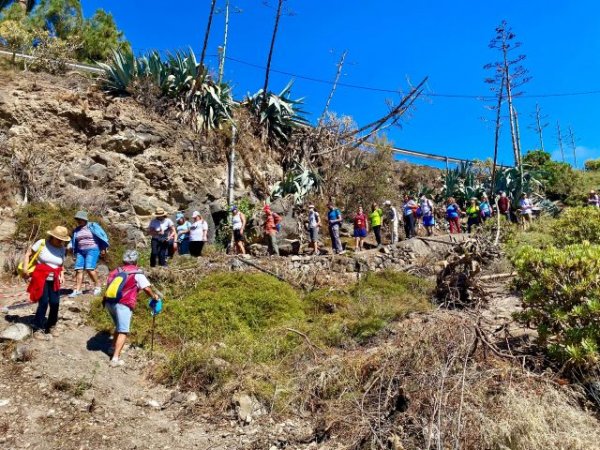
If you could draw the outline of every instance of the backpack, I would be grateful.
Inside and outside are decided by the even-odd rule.
[[[127,281],[130,275],[140,274],[144,272],[138,271],[129,272],[125,271],[121,268],[117,268],[117,273],[108,285],[104,295],[104,303],[115,304],[120,302],[123,296],[124,291],[127,284]]]
[[[280,232],[282,227],[282,223],[281,225],[282,218],[278,215],[274,213],[273,212],[274,225],[275,223],[276,231],[279,232]]]
[[[31,274],[35,269],[36,264],[37,266],[37,261],[40,255],[46,244],[45,238],[41,243],[38,249],[30,259],[29,262],[28,267],[25,269],[22,262],[20,262],[17,268],[18,274],[22,276],[26,273]]]

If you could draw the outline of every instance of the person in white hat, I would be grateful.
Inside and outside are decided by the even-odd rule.
[[[399,240],[399,224],[400,218],[396,208],[392,205],[391,201],[387,200],[383,203],[387,214],[387,220],[389,221],[391,229],[391,243],[392,245],[396,244]]]
[[[23,259],[23,267],[27,268],[23,273],[23,277],[30,280],[27,290],[30,296],[30,301],[38,303],[33,325],[35,329],[49,334],[57,323],[60,301],[60,287],[64,280],[63,266],[66,253],[66,244],[71,240],[67,227],[57,226],[47,232],[48,238],[40,239],[27,249]],[[50,311],[46,322],[46,313],[49,307]],[[32,266],[32,270],[28,270]]]
[[[192,257],[198,257],[202,256],[203,247],[208,239],[208,224],[197,210],[192,213],[192,222],[190,226],[190,233],[189,252]]]
[[[155,218],[152,219],[148,227],[148,233],[151,237],[151,245],[150,266],[155,267],[158,259],[159,265],[164,267],[167,266],[167,257],[169,249],[169,241],[174,241],[176,237],[176,230],[173,221],[167,217],[167,215],[164,209],[159,207],[155,212]]]
[[[596,192],[594,191],[596,190],[591,190],[588,196],[587,204],[592,207],[599,208],[600,208],[600,198]]]
[[[315,209],[315,205],[311,204],[307,207],[309,208],[307,221],[307,225],[309,237],[309,244],[313,251],[313,255],[319,255],[318,243],[319,237],[319,229],[321,226],[321,221],[319,213]]]

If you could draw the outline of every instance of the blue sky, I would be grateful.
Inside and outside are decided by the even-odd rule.
[[[487,95],[489,91],[483,80],[487,75],[483,65],[499,57],[488,45],[500,20],[506,19],[523,44],[522,52],[528,56],[524,63],[533,78],[523,89],[527,95],[572,93],[600,89],[600,2],[589,0],[567,2],[556,0],[536,0],[503,2],[423,0],[416,2],[397,0],[368,1],[364,0],[287,0],[287,7],[293,14],[282,17],[272,68],[319,79],[333,80],[341,51],[349,50],[341,82],[377,88],[406,90],[409,82],[417,83],[427,75],[429,93]],[[389,130],[388,138],[400,147],[457,157],[482,159],[493,155],[493,124],[482,120],[484,116],[493,121],[493,116],[480,100],[430,97],[422,99],[400,129]],[[190,0],[165,7],[165,1],[82,0],[85,14],[90,15],[99,7],[111,12],[137,53],[155,49],[166,51],[192,47],[199,56],[211,0]],[[537,134],[528,129],[537,100],[550,125],[544,130],[546,150],[560,160],[555,122],[560,121],[565,136],[570,124],[575,132],[579,167],[585,159],[600,157],[600,138],[597,125],[600,119],[599,94],[591,95],[516,99],[516,106],[519,111],[523,150],[538,148]],[[264,6],[262,0],[231,0],[243,12],[231,16],[228,56],[260,66],[265,66],[277,0],[270,0],[271,7]],[[397,94],[339,87],[330,109],[340,115],[351,115],[358,124],[364,124],[384,114],[387,109],[386,100],[398,100]],[[257,90],[263,85],[264,70],[227,60],[225,74],[235,87],[236,98]],[[306,108],[314,118],[320,116],[331,86],[296,78],[292,95],[305,98]],[[214,22],[207,53],[214,55],[223,38],[223,15],[217,15]],[[513,162],[507,123],[503,130],[500,160],[505,163]],[[272,73],[270,87],[276,91],[287,85],[290,76]],[[564,139],[567,162],[573,161],[570,141]],[[218,60],[214,57],[207,61],[216,69]]]

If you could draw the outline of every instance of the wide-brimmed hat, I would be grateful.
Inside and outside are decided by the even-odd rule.
[[[164,209],[160,207],[157,207],[154,214],[157,217],[166,217],[167,214],[166,213]]]
[[[57,226],[51,230],[47,232],[48,235],[62,241],[68,242],[72,239],[71,238],[68,231],[65,227],[61,226]]]
[[[89,220],[88,217],[88,213],[82,209],[75,214],[74,218],[78,220],[82,220],[87,222]]]

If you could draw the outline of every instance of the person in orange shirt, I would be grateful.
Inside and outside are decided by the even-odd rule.
[[[279,256],[279,250],[277,240],[278,225],[279,225],[281,221],[281,217],[276,213],[272,212],[269,205],[265,205],[263,210],[265,215],[265,221],[263,227],[264,233],[267,239],[267,243],[269,248],[269,254]]]

